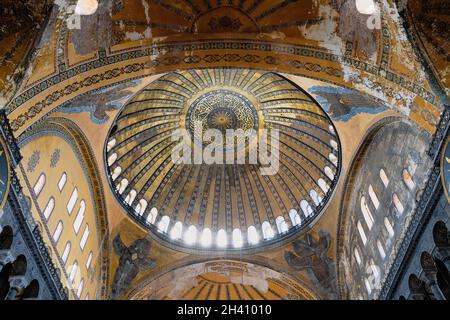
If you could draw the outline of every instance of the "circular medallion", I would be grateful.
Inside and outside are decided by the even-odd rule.
[[[219,130],[225,138],[226,130],[235,130],[242,129],[244,132],[252,129],[256,131],[258,128],[258,115],[256,109],[248,99],[242,95],[236,92],[228,90],[214,90],[200,96],[195,100],[189,108],[186,117],[186,126],[195,142],[204,144],[202,138],[207,130],[214,129]]]

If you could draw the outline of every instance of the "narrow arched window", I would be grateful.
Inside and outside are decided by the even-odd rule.
[[[114,182],[117,178],[118,178],[122,171],[121,167],[119,166],[118,166],[114,169],[113,173],[111,177]]]
[[[55,199],[52,197],[51,197],[48,202],[45,209],[44,210],[43,214],[44,216],[46,221],[48,221],[54,209],[55,205]]]
[[[318,184],[319,186],[325,194],[329,191],[330,187],[329,186],[325,181],[324,179],[320,178],[319,177]]]
[[[90,232],[89,230],[89,226],[90,225],[86,224],[83,234],[83,235],[80,241],[80,247],[82,251],[83,251],[85,247],[89,237]]]
[[[226,247],[228,243],[226,231],[224,229],[220,229],[217,234],[217,246],[221,248],[225,248]]]
[[[369,280],[367,278],[364,280],[367,292],[369,295],[371,294],[372,290]]]
[[[90,300],[90,296],[89,293],[87,293],[85,299],[85,300],[89,301]]]
[[[147,201],[145,199],[141,199],[137,205],[135,209],[135,211],[138,215],[142,216],[144,213],[148,205]]]
[[[333,139],[331,139],[330,142],[330,144],[334,150],[338,151],[338,143]]]
[[[337,156],[332,153],[329,154],[329,159],[336,168],[338,164],[338,160]]]
[[[70,241],[67,241],[66,245],[65,247],[61,258],[64,264],[66,264],[67,261],[69,257],[71,249],[71,245]]]
[[[326,175],[330,180],[334,180],[335,174],[334,176],[333,170],[329,167],[327,165],[324,169],[324,172]]]
[[[310,192],[310,196],[313,201],[317,207],[318,206],[319,206],[322,200],[322,199],[315,190],[311,190]]]
[[[60,192],[63,190],[66,184],[67,180],[67,174],[64,172],[60,178],[59,182],[58,183],[58,188]]]
[[[154,224],[156,220],[158,213],[158,212],[157,208],[153,207],[150,211],[148,215],[146,220],[148,224]]]
[[[364,245],[367,243],[367,238],[364,230],[360,221],[358,221],[357,226],[358,231],[361,239]]]
[[[288,231],[288,226],[283,216],[279,216],[276,218],[276,222],[278,233],[280,234],[284,233]]]
[[[78,272],[78,262],[76,261],[75,260],[71,268],[69,275],[69,282],[72,283],[73,283],[74,280]]]
[[[81,298],[82,292],[83,294],[84,284],[84,279],[82,279],[78,287],[77,293],[77,297],[80,298]]]
[[[310,217],[313,214],[313,210],[309,204],[306,200],[302,200],[300,203],[300,206],[306,218]]]
[[[381,179],[385,187],[387,187],[389,183],[389,179],[384,169],[380,169],[379,176],[380,174],[380,179]]]
[[[163,216],[159,222],[157,227],[159,232],[167,233],[170,221],[170,218],[166,215],[164,216]]]
[[[359,266],[360,264],[361,266],[361,262],[362,262],[360,254],[358,249],[356,248],[354,248],[354,255],[356,260]]]
[[[68,203],[67,206],[67,210],[69,215],[71,214],[73,210],[78,199],[78,191],[76,187],[75,187],[72,193]]]
[[[264,221],[262,224],[262,229],[263,237],[265,240],[269,240],[273,238],[274,236],[274,232],[272,227],[268,221]]]
[[[90,251],[88,258],[86,262],[86,269],[89,270],[92,262],[93,257],[93,253],[94,252]]]
[[[248,242],[250,245],[254,245],[258,244],[259,240],[259,237],[256,229],[255,226],[250,226],[248,229]]]
[[[414,181],[413,181],[411,176],[409,172],[405,169],[404,169],[402,173],[403,180],[406,185],[411,192],[414,189],[415,185]]]
[[[132,189],[125,199],[125,202],[129,205],[131,205],[134,201],[136,197],[137,193],[134,189]]]
[[[63,229],[63,222],[61,221],[59,221],[57,225],[53,234],[53,239],[55,243],[59,243],[58,242],[61,236]]]
[[[399,214],[402,214],[404,210],[404,207],[399,198],[397,195],[398,194],[393,194],[393,202],[395,207]]]
[[[85,216],[86,204],[84,200],[81,200],[80,204],[80,208],[76,217],[74,221],[73,226],[75,233],[78,234],[79,232]]]
[[[289,216],[291,220],[292,225],[295,226],[300,225],[301,223],[301,219],[297,211],[298,210],[292,209],[289,212]]]
[[[369,185],[369,195],[372,202],[376,210],[378,208],[380,204],[379,200],[372,186],[373,185]]]
[[[123,193],[128,185],[128,183],[129,183],[127,179],[122,179],[120,183],[117,188],[118,189],[118,193],[121,194]]]
[[[184,242],[189,245],[192,245],[196,243],[197,241],[197,228],[191,224],[184,235]]]
[[[45,185],[46,181],[46,177],[44,173],[41,173],[37,181],[34,186],[33,190],[36,197],[38,197],[42,191]]]
[[[384,222],[387,232],[388,230],[388,233],[391,238],[393,237],[395,233],[391,223],[387,217],[384,218]]]
[[[107,145],[107,152],[111,151],[111,149],[115,146],[117,141],[116,140],[114,137],[113,139],[108,142]]]
[[[118,157],[116,153],[113,153],[112,155],[108,157],[108,165],[111,166],[114,164]]]
[[[383,246],[380,240],[377,240],[377,247],[380,255],[383,260],[386,256],[386,254]]]
[[[202,233],[200,240],[200,242],[203,247],[207,247],[211,246],[212,242],[212,233],[210,229],[209,228],[205,228]]]
[[[177,240],[181,239],[182,235],[182,222],[179,221],[175,223],[175,224],[172,228],[170,232],[170,238],[173,240]]]
[[[237,228],[233,230],[232,237],[232,243],[235,248],[239,248],[242,247],[243,243],[243,241],[242,234],[240,229]]]
[[[366,199],[363,195],[361,198],[360,205],[361,203],[361,210],[363,214],[364,219],[367,225],[369,230],[371,230],[374,222],[374,218],[373,217],[366,201]]]

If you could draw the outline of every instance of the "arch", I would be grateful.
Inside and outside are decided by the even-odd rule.
[[[243,241],[242,234],[240,229],[237,228],[233,230],[232,235],[232,244],[234,248],[241,248],[243,245]]]
[[[362,263],[361,256],[357,247],[355,247],[354,250],[354,256],[356,260],[358,265],[362,265],[360,264]]]
[[[75,232],[76,235],[78,235],[85,217],[86,205],[85,201],[81,199],[80,204],[80,208],[76,217],[73,224],[73,228]]]
[[[300,206],[302,210],[305,217],[308,218],[313,214],[313,210],[309,203],[305,200],[303,200],[300,202]]]
[[[53,239],[55,243],[59,243],[58,242],[62,234],[63,230],[63,222],[60,220],[57,225],[53,234]]]
[[[60,192],[62,192],[66,184],[67,180],[67,174],[66,172],[62,172],[64,173],[62,174],[60,179],[58,183],[58,188]]]
[[[71,242],[69,241],[67,241],[62,255],[61,258],[64,264],[66,264],[70,254],[71,248]]]
[[[12,263],[8,263],[2,267],[0,271],[0,300],[4,300],[6,297],[10,289],[9,277],[10,277],[12,270]]]
[[[372,228],[374,223],[374,219],[372,214],[367,204],[366,199],[364,196],[362,196],[360,202],[360,207],[363,214],[364,219],[369,230],[369,232]]]
[[[318,194],[316,190],[312,189],[310,192],[310,196],[316,206],[319,206],[322,200],[320,196]]]
[[[27,260],[25,256],[20,254],[12,264],[11,276],[23,276],[26,274],[27,270]]]
[[[43,214],[45,218],[46,221],[48,221],[55,207],[55,199],[52,197],[51,197],[48,202],[44,210]]]
[[[194,225],[190,225],[184,235],[184,242],[189,245],[194,245],[197,241],[197,233],[198,233],[197,229]]]
[[[80,299],[84,289],[84,279],[81,279],[80,283],[78,287],[76,295],[77,295],[78,299]]]
[[[85,229],[83,233],[83,235],[80,241],[80,247],[83,252],[88,240],[90,232],[88,223],[87,225],[86,223]]]
[[[212,243],[212,233],[210,229],[209,228],[205,228],[202,233],[200,240],[200,244],[204,247],[210,247]]]
[[[9,226],[5,226],[2,230],[0,234],[0,250],[8,250],[11,248],[13,241],[13,231],[11,227]]]
[[[141,216],[143,215],[148,205],[147,201],[145,199],[141,199],[137,205],[135,209],[136,213]]]
[[[179,221],[175,223],[175,224],[172,228],[170,232],[170,238],[173,240],[177,240],[181,239],[182,235],[182,231],[183,227],[182,222]]]
[[[291,220],[292,225],[294,226],[301,225],[301,221],[302,222],[299,214],[298,214],[297,210],[293,209],[292,208],[289,212],[289,216]]]
[[[90,251],[88,257],[87,262],[86,260],[86,265],[85,265],[87,270],[89,270],[91,266],[93,257],[93,253],[94,252]]]
[[[376,240],[378,241],[376,242],[378,251],[382,259],[385,259],[386,255],[386,253],[383,245],[380,240]]]
[[[384,169],[382,168],[379,173],[380,178],[383,183],[383,185],[387,188],[389,184],[389,179]]]
[[[329,186],[325,181],[323,178],[319,178],[318,180],[318,184],[320,188],[321,188],[325,195],[329,190],[330,188]]]
[[[136,190],[132,189],[129,193],[125,199],[125,201],[128,205],[132,205],[132,204],[134,201],[137,195],[137,194]]]
[[[72,213],[76,203],[78,199],[78,190],[75,186],[72,192],[71,196],[67,204],[67,211],[69,215]]]
[[[78,273],[78,262],[75,260],[71,267],[68,280],[72,285],[74,281],[76,276]]]
[[[256,229],[255,226],[251,225],[253,226],[248,227],[248,232],[247,230],[248,238],[248,243],[251,245],[255,245],[259,243],[259,237]]]
[[[376,210],[379,208],[380,204],[378,197],[375,192],[372,185],[370,183],[368,191],[369,192],[369,196]]]
[[[273,238],[274,237],[274,233],[273,229],[271,225],[268,221],[264,221],[262,224],[262,229],[263,237],[265,240],[269,240]]]
[[[123,193],[128,185],[128,180],[124,178],[125,179],[122,179],[120,183],[117,187],[118,193],[121,194]]]
[[[33,188],[34,193],[36,197],[40,197],[39,196],[43,189],[46,183],[46,177],[44,173],[41,173]]]
[[[444,296],[446,300],[450,300],[450,275],[449,271],[446,266],[441,260],[436,258],[435,261],[437,272],[436,276],[437,284],[440,290]]]
[[[33,280],[32,280],[24,290],[21,299],[25,300],[32,299],[37,299],[39,296],[40,289],[39,282],[35,279]]]
[[[338,158],[334,153],[330,153],[329,155],[329,159],[334,166],[337,167],[338,165]]]
[[[50,133],[62,136],[70,143],[75,154],[78,155],[83,167],[85,168],[85,178],[89,181],[88,186],[93,199],[93,206],[92,211],[96,221],[95,225],[98,238],[101,242],[96,245],[99,251],[99,262],[100,264],[98,268],[99,294],[103,299],[107,299],[109,295],[109,248],[110,244],[109,237],[108,217],[106,213],[106,203],[104,194],[103,179],[101,174],[90,143],[81,129],[72,121],[66,118],[55,116],[44,120],[37,124],[33,128],[22,133],[18,137],[20,147],[28,143],[42,135]],[[52,233],[47,235],[52,239]]]
[[[157,227],[159,232],[166,233],[167,233],[170,222],[170,218],[166,215],[164,216],[163,216],[159,222]]]
[[[327,165],[324,169],[324,172],[327,177],[331,180],[334,180],[335,176],[333,170],[328,166]]]
[[[450,235],[446,225],[443,221],[437,221],[433,227],[433,239],[436,246],[440,249],[449,250],[450,248]]]
[[[224,229],[220,229],[217,234],[217,245],[219,248],[223,248],[227,247],[228,243],[227,235],[225,230]]]
[[[118,157],[117,153],[113,153],[113,154],[109,156],[107,161],[109,166],[112,166],[116,161]]]
[[[116,166],[111,176],[112,180],[115,181],[120,175],[122,171],[122,168],[120,166]]]
[[[388,217],[385,217],[384,219],[384,223],[385,227],[388,232],[390,238],[392,238],[395,234],[395,232],[391,223]]]
[[[360,236],[361,242],[362,240],[363,245],[366,245],[367,241],[367,237],[363,227],[362,226],[361,222],[359,220],[357,223],[357,228]]]
[[[286,222],[284,217],[283,216],[279,216],[276,218],[276,222],[278,233],[281,234],[282,234],[288,231],[289,228],[288,227],[287,222]]]
[[[148,224],[155,224],[156,219],[158,214],[158,212],[157,208],[153,207],[150,211],[148,215],[146,220]]]
[[[396,209],[398,213],[398,214],[402,215],[404,211],[404,207],[397,194],[394,193],[392,199],[393,202]]]
[[[116,139],[114,138],[110,140],[107,144],[107,152],[111,151],[112,149],[116,144]]]
[[[406,169],[404,169],[402,173],[402,177],[403,181],[410,191],[413,191],[415,187],[415,184],[408,170]]]

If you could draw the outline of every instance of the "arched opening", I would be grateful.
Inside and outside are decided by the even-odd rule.
[[[449,271],[444,263],[439,259],[435,259],[435,263],[437,271],[436,277],[437,279],[437,283],[439,288],[446,299],[446,300],[450,300],[450,275]]]
[[[27,270],[27,260],[25,256],[23,255],[19,255],[13,263],[12,265],[12,269],[11,276],[23,276],[26,274]]]
[[[21,299],[25,300],[32,299],[38,299],[40,289],[39,282],[35,279],[31,281],[28,286],[24,289]]]
[[[247,233],[248,235],[248,243],[251,245],[255,245],[259,243],[259,237],[256,229],[255,226],[250,226]]]
[[[12,265],[13,264],[9,263],[4,266],[3,267],[0,272],[0,300],[4,300],[6,297],[9,291],[10,287],[9,278],[11,274],[12,270]]]
[[[284,233],[288,231],[288,226],[283,216],[279,216],[276,218],[276,222],[278,233],[280,234]]]
[[[13,242],[13,231],[11,227],[9,226],[5,226],[0,234],[0,250],[8,250],[10,249]]]
[[[44,173],[41,173],[38,179],[33,188],[34,193],[36,197],[40,197],[39,196],[43,189],[45,185],[46,181],[46,177]]]
[[[173,240],[177,240],[181,239],[182,235],[182,229],[183,227],[182,222],[179,221],[175,223],[175,224],[172,228],[170,232],[170,238]]]
[[[263,237],[265,240],[269,240],[273,238],[274,236],[274,232],[272,227],[268,221],[264,221],[262,224],[262,229]]]

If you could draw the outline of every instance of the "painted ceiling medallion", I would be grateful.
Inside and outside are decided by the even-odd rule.
[[[204,250],[243,250],[279,241],[309,225],[322,210],[332,194],[340,172],[340,144],[333,124],[319,105],[300,88],[281,76],[273,73],[242,69],[203,69],[168,73],[150,84],[130,100],[116,118],[108,137],[105,153],[111,185],[118,199],[129,214],[159,237],[174,245]],[[270,139],[260,141],[268,142],[269,153],[255,162],[236,163],[222,162],[175,162],[171,156],[178,143],[172,136],[180,129],[185,129],[189,144],[209,148],[215,140],[202,139],[207,129],[214,129],[217,134],[225,136],[230,129],[254,133],[260,139],[266,131]],[[270,174],[263,174],[268,156],[280,166]],[[274,131],[278,132],[278,144],[274,143]],[[228,153],[231,148],[224,143],[224,150]],[[246,147],[246,156],[252,150]]]

